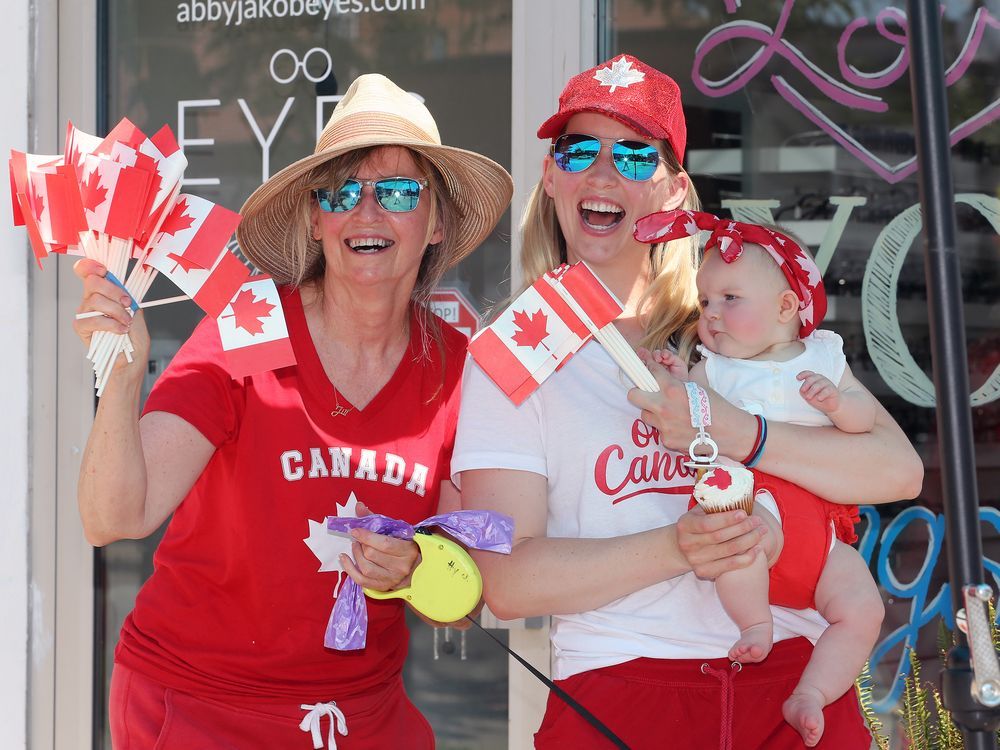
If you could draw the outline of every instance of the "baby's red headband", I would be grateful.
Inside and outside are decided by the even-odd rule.
[[[706,252],[716,246],[725,262],[732,263],[741,256],[744,241],[761,246],[777,263],[787,280],[791,289],[799,298],[800,338],[806,337],[822,322],[827,310],[827,302],[821,274],[815,262],[796,241],[781,232],[757,225],[721,218],[709,213],[677,209],[655,213],[642,218],[636,223],[634,235],[639,242],[655,243],[697,235],[701,230],[711,231],[711,236],[705,246]]]

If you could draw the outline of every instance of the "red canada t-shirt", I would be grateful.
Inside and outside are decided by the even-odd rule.
[[[187,497],[180,503],[154,556],[154,572],[139,592],[133,612],[125,619],[115,660],[170,687],[200,695],[314,702],[362,693],[400,672],[408,649],[402,602],[367,600],[369,619],[366,649],[344,653],[324,647],[323,640],[336,593],[347,578],[337,561],[337,551],[350,552],[349,544],[326,533],[322,522],[327,515],[354,515],[354,503],[361,500],[375,512],[415,523],[436,512],[441,482],[448,478],[457,417],[466,338],[443,323],[444,355],[432,339],[425,355],[419,326],[412,316],[410,345],[389,382],[364,409],[341,413],[349,403],[328,380],[308,332],[299,292],[283,288],[282,301],[297,365],[235,381],[227,371],[216,324],[211,318],[202,321],[155,385],[144,410],[171,412],[195,426],[217,449]]]

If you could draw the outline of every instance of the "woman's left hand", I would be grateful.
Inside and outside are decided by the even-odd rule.
[[[419,548],[415,542],[396,538],[355,527],[350,533],[355,540],[352,545],[354,560],[345,554],[341,554],[340,561],[346,573],[360,586],[378,591],[390,591],[405,587],[409,584],[412,573],[420,561]],[[371,511],[360,501],[357,507],[358,516],[370,515]]]

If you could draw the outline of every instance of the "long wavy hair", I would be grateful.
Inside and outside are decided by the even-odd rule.
[[[639,301],[639,319],[645,333],[639,345],[651,349],[671,347],[685,360],[690,359],[697,336],[698,301],[695,278],[699,257],[697,236],[651,245],[649,252],[650,283]],[[556,214],[554,201],[548,196],[540,179],[529,197],[521,226],[521,279],[512,283],[512,287],[518,287],[515,296],[532,284],[540,276],[567,260],[566,242]],[[672,177],[685,172],[669,144],[663,141],[660,146],[665,164]],[[693,184],[689,179],[689,188],[682,205],[685,209],[700,210],[700,201]]]

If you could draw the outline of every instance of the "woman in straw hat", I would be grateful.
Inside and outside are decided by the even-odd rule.
[[[776,644],[765,663],[733,666],[725,656],[737,635],[709,580],[719,573],[748,565],[760,551],[773,552],[774,541],[757,520],[740,511],[711,515],[687,510],[693,481],[683,462],[694,434],[685,388],[656,363],[648,364],[662,387],[659,393],[629,392],[619,368],[600,345],[591,341],[517,408],[475,365],[467,370],[452,469],[466,507],[499,510],[515,517],[515,544],[510,556],[474,554],[484,575],[486,603],[502,619],[552,614],[553,672],[560,685],[610,731],[634,749],[662,747],[768,749],[803,747],[799,733],[782,719],[781,706],[798,681],[812,646],[823,625],[814,611],[774,610]],[[671,348],[688,358],[695,335],[698,301],[694,284],[696,247],[686,239],[650,247],[633,239],[635,220],[659,210],[699,207],[690,179],[682,167],[687,131],[676,82],[628,54],[572,77],[559,98],[559,110],[537,133],[553,142],[523,221],[522,285],[561,262],[585,261],[627,307],[615,326],[634,347]],[[871,434],[848,435],[835,429],[772,425],[760,467],[837,502],[883,502],[917,495],[923,467],[905,437],[883,409]],[[553,694],[534,744],[537,748],[605,747],[597,728]],[[724,456],[750,455],[758,420],[711,393],[711,433]],[[870,741],[852,691],[828,707],[822,747],[868,749]]]
[[[458,502],[448,476],[466,339],[429,313],[425,303],[442,274],[483,242],[505,210],[513,189],[506,170],[479,154],[442,145],[435,122],[423,104],[379,74],[358,77],[336,108],[312,154],[274,175],[245,202],[238,238],[245,254],[278,282],[296,365],[236,380],[227,371],[215,321],[202,321],[159,380],[137,420],[149,340],[141,315],[130,321],[115,288],[92,261],[78,263],[85,294],[81,310],[99,310],[107,316],[77,321],[84,342],[97,330],[129,330],[137,350],[133,364],[119,363],[100,402],[81,470],[79,501],[87,538],[96,545],[150,534],[173,513],[153,569],[123,627],[111,685],[111,723],[115,748],[295,748],[322,745],[321,726],[330,748],[433,748],[432,729],[405,696],[400,676],[408,641],[402,604],[370,601],[367,646],[357,652],[323,648],[332,599],[348,575],[363,586],[387,591],[404,584],[418,561],[416,544],[356,529],[346,543],[326,534],[319,521],[329,515],[380,513],[414,523]]]

